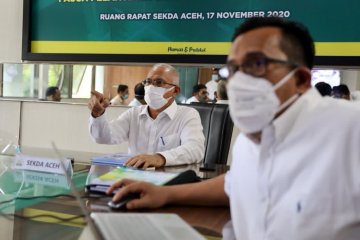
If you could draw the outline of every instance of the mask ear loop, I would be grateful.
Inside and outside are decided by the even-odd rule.
[[[293,103],[299,96],[299,94],[296,94],[294,95],[288,99],[282,104],[281,105],[277,111],[277,113],[281,112],[284,109]]]
[[[173,90],[177,88],[174,86],[170,88],[163,94],[163,96],[167,93],[172,91]],[[175,96],[171,96],[165,100],[167,100],[167,101],[171,99],[175,99]]]
[[[297,69],[297,68],[295,69],[290,72],[282,79],[273,86],[273,90],[275,91],[285,84],[293,75]]]
[[[297,68],[287,74],[284,78],[274,85],[273,90],[275,91],[287,82],[293,75],[297,69]],[[276,113],[278,113],[280,112],[287,107],[293,103],[299,96],[299,94],[296,94],[294,95],[288,99],[282,104],[280,106]]]

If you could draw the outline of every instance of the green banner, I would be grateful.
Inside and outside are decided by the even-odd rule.
[[[278,0],[192,0],[50,0],[32,0],[30,33],[31,32],[32,52],[69,52],[77,49],[79,53],[107,53],[106,42],[117,43],[125,42],[136,48],[141,43],[148,43],[145,48],[127,52],[118,45],[111,45],[112,49],[120,48],[114,53],[138,53],[149,48],[154,49],[144,54],[162,53],[173,53],[186,54],[185,47],[197,49],[196,54],[227,54],[231,38],[235,28],[242,22],[248,18],[256,16],[264,17],[275,16],[299,21],[306,25],[317,43],[318,55],[339,56],[360,55],[360,33],[357,18],[360,12],[360,1],[356,0],[339,1],[331,0],[306,0],[300,1]],[[167,43],[162,50],[158,43]],[[192,43],[188,46],[181,45],[181,43]],[[103,45],[92,45],[95,41]],[[196,45],[196,43],[203,43],[203,45]],[[336,46],[332,43],[341,43]],[[328,45],[320,45],[324,42]],[[56,46],[52,45],[55,40]],[[171,43],[175,43],[172,47]]]

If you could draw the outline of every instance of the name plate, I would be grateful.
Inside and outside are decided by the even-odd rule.
[[[66,174],[64,170],[68,171],[71,166],[71,160],[69,159],[64,159],[63,162],[66,169],[63,169],[59,159],[52,158],[38,157],[25,155],[21,154],[16,156],[12,165],[13,170],[14,169],[18,169],[35,171],[51,173]]]

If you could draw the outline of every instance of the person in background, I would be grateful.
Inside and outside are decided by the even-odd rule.
[[[61,100],[61,93],[58,87],[54,86],[51,86],[46,89],[46,100],[49,101],[55,101],[60,102]]]
[[[134,107],[142,105],[146,105],[146,103],[144,99],[145,92],[144,85],[141,83],[139,83],[135,85],[134,91],[135,95],[134,99],[130,102],[128,106]]]
[[[117,95],[110,101],[111,105],[124,105],[125,101],[128,99],[129,93],[128,86],[126,85],[120,84],[117,89]]]
[[[198,84],[193,86],[192,95],[194,95],[185,102],[188,104],[189,104],[193,102],[199,102],[206,103],[209,101],[207,87],[203,84]]]
[[[331,87],[328,83],[323,82],[319,82],[315,84],[315,87],[319,92],[322,96],[331,96],[332,92],[332,88]]]
[[[232,224],[235,238],[239,240],[256,240],[260,239],[277,240],[299,239],[304,240],[358,240],[360,235],[360,161],[360,126],[359,122],[360,106],[349,102],[322,97],[317,90],[311,87],[311,71],[314,62],[315,50],[314,43],[307,29],[298,23],[280,18],[266,17],[268,18],[249,18],[235,32],[227,61],[229,108],[234,125],[239,128],[240,133],[233,147],[233,158],[229,172],[224,175],[197,183],[169,186],[158,186],[148,183],[129,180],[119,181],[108,189],[108,194],[121,187],[112,200],[116,202],[129,193],[138,193],[140,198],[127,202],[127,209],[148,208],[157,208],[167,204],[222,206],[230,206]],[[335,128],[340,130],[330,133]]]
[[[225,80],[220,80],[218,83],[217,87],[217,91],[215,93],[216,100],[216,104],[228,104],[227,86],[227,81]]]
[[[332,96],[335,98],[349,100],[351,99],[350,95],[350,91],[346,84],[341,84],[338,86],[334,86],[332,90]]]
[[[170,65],[162,63],[163,64],[157,64],[152,67],[143,83],[145,87],[145,100],[148,104],[130,108],[113,121],[108,122],[104,113],[109,104],[108,100],[100,93],[93,91],[89,104],[91,115],[89,119],[89,131],[94,141],[101,144],[119,144],[126,141],[129,141],[129,154],[136,155],[125,162],[126,166],[139,168],[156,167],[185,164],[198,163],[203,160],[205,148],[205,140],[199,113],[195,109],[184,106],[178,106],[175,101],[175,97],[179,94],[180,90],[179,85],[179,75],[176,69]]]
[[[360,100],[360,91],[358,90],[351,92],[351,100],[354,101],[359,102]]]
[[[219,74],[219,69],[217,68],[213,68],[212,71],[211,81],[210,79],[206,84],[206,85],[209,95],[208,97],[210,101],[214,101],[215,99],[215,95],[214,95],[217,90],[217,86],[220,79]]]

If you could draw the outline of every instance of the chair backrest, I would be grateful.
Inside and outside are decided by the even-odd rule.
[[[230,146],[233,128],[233,123],[230,117],[228,104],[219,104],[197,103],[193,103],[185,105],[194,108],[199,112],[201,120],[203,126],[203,130],[205,138],[205,148],[204,163],[226,164],[227,162]]]
[[[226,164],[227,162],[231,141],[233,129],[233,123],[229,111],[229,106],[226,104],[214,104],[213,110],[211,116],[210,126],[207,145],[205,155],[205,163],[209,163]]]

